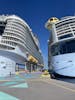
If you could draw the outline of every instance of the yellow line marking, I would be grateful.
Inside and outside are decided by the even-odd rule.
[[[51,84],[64,89],[67,90],[72,91],[70,92],[75,92],[75,90],[64,86],[56,83],[52,83],[51,81],[49,82],[46,80],[42,80],[42,81],[47,83],[50,84]]]

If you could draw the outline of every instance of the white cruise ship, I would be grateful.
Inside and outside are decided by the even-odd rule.
[[[51,31],[50,38],[48,42],[48,66],[51,71],[51,68],[54,72],[55,73],[63,76],[74,77],[75,77],[75,16],[66,16],[68,17],[64,17],[60,19],[60,20],[55,17],[50,18],[45,25],[46,28]]]
[[[3,76],[7,76],[11,74],[15,74],[16,66],[23,65],[25,64],[25,68],[26,68],[32,71],[41,67],[42,69],[43,65],[43,59],[39,45],[39,41],[37,37],[35,36],[30,28],[26,22],[17,16],[13,15],[9,15],[5,16],[6,15],[1,15],[0,18],[0,77]]]

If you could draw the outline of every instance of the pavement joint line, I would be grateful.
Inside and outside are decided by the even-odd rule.
[[[66,90],[68,90],[75,93],[75,90],[64,86],[56,83],[53,83],[51,82],[52,80],[50,82],[46,80],[40,80],[49,84],[51,84],[58,87],[62,88]]]

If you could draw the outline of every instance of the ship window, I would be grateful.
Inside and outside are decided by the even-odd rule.
[[[61,48],[63,52],[61,52],[62,54],[75,52],[75,40],[70,40],[72,41],[65,42],[61,47],[63,48]]]
[[[53,21],[52,17],[50,20],[51,21]]]
[[[57,45],[53,45],[51,48],[51,52],[52,56],[56,56],[57,55],[70,53],[75,53],[75,40],[71,40],[63,43],[62,42]]]
[[[3,69],[6,69],[6,66],[3,66]]]
[[[71,34],[67,34],[69,35],[66,35],[58,37],[59,41],[61,39],[68,38],[74,36]]]
[[[2,35],[4,31],[6,23],[4,22],[0,22],[0,35]]]
[[[51,47],[51,52],[52,56],[54,56],[59,54],[59,49],[58,51],[59,47],[58,45],[55,45]]]

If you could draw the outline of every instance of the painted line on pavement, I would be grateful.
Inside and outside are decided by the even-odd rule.
[[[0,82],[3,82],[10,81],[12,80],[0,80]]]
[[[17,98],[6,93],[2,92],[0,92],[0,100],[21,100]]]
[[[7,86],[17,84],[19,82],[11,81],[9,82],[5,82],[0,84],[0,86]]]
[[[28,88],[28,84],[26,83],[21,83],[17,85],[10,86],[10,88]]]

